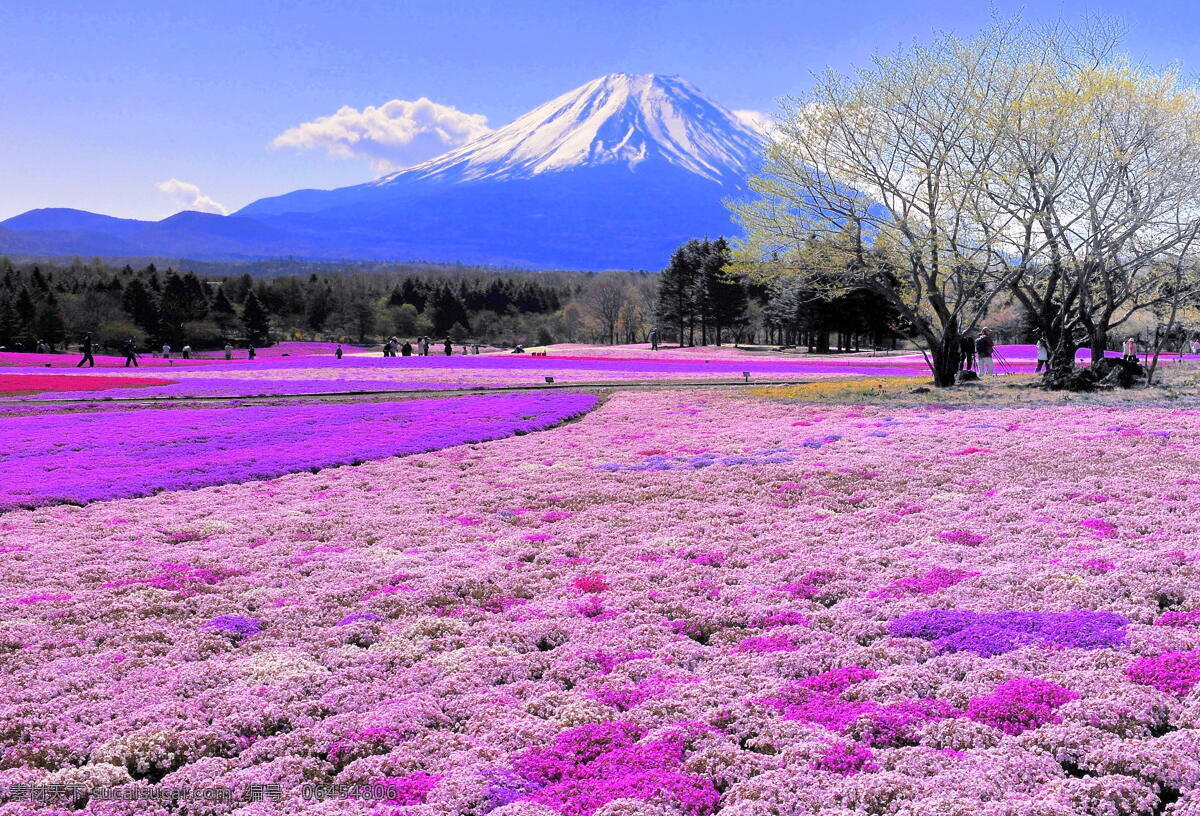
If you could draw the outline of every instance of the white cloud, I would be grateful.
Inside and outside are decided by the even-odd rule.
[[[171,196],[182,210],[190,210],[223,215],[228,215],[228,208],[203,193],[197,185],[171,178],[156,185],[157,189]]]
[[[330,116],[324,116],[289,129],[278,135],[270,144],[271,148],[323,149],[331,156],[342,158],[367,158],[377,172],[384,173],[408,167],[491,132],[485,115],[466,113],[423,97],[414,101],[394,99],[378,107],[368,106],[361,110],[346,105]]]
[[[747,126],[764,136],[769,136],[775,125],[774,120],[772,115],[764,112],[753,110],[732,110],[734,116]]]

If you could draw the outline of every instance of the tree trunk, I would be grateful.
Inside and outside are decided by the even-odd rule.
[[[1049,370],[1065,371],[1074,367],[1077,347],[1065,333],[1058,338],[1058,342],[1052,347]]]
[[[961,344],[957,331],[948,331],[942,337],[940,343],[931,343],[931,349],[934,384],[938,387],[949,387],[955,385],[955,377],[961,365]]]

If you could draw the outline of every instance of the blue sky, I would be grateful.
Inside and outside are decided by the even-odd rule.
[[[485,126],[499,127],[527,110],[600,75],[616,71],[679,73],[730,109],[771,111],[780,96],[804,92],[812,72],[831,66],[842,69],[940,28],[966,34],[988,23],[989,3],[969,0],[824,2],[653,0],[460,2],[449,0],[374,2],[289,0],[106,2],[0,1],[0,220],[38,206],[68,206],[127,217],[160,218],[187,206],[234,210],[258,198],[304,187],[330,187],[357,183],[430,153],[439,139],[463,139]],[[1159,65],[1178,60],[1190,71],[1200,69],[1199,10],[1184,2],[1125,3],[1099,0],[1041,5],[995,0],[998,13],[1076,19],[1089,12],[1122,16],[1129,29],[1126,48],[1135,58]],[[415,101],[424,98],[434,105],[399,104],[371,112],[391,100]],[[409,145],[404,127],[428,128]],[[382,122],[387,145],[371,150]],[[339,118],[317,122],[348,106]]]

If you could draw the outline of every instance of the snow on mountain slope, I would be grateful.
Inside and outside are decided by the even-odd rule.
[[[538,107],[504,127],[431,160],[375,181],[377,187],[419,179],[454,181],[508,180],[588,166],[623,164],[635,172],[641,164],[665,161],[716,183],[741,182],[750,171],[763,143],[760,134],[680,77],[652,74],[641,75],[618,73],[595,79]]]

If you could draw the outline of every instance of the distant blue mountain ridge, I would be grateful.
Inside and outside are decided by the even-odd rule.
[[[762,134],[676,76],[615,74],[594,80],[537,108],[504,127],[424,163],[364,184],[330,190],[303,190],[259,200],[228,216],[186,211],[156,222],[117,218],[73,209],[34,209],[0,223],[0,253],[29,255],[144,256],[218,260],[246,260],[281,257],[315,260],[381,260],[455,262],[536,268],[605,269],[661,269],[675,246],[692,237],[730,235],[734,227],[722,200],[747,194],[746,180],[758,165]]]

